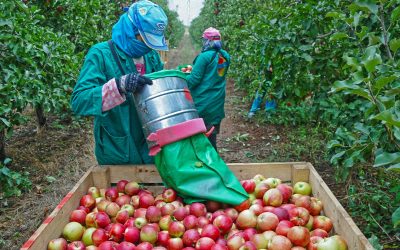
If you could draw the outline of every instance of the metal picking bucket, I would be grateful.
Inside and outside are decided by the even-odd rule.
[[[199,117],[185,80],[179,77],[164,77],[157,79],[153,79],[153,86],[146,85],[139,93],[135,93],[134,98],[135,105],[142,125],[144,134],[146,138],[152,133],[160,129],[166,128],[189,120],[195,119]],[[150,148],[152,143],[148,141]]]

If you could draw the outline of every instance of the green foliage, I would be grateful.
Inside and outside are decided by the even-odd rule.
[[[31,183],[28,177],[29,173],[26,172],[22,174],[11,170],[6,166],[12,161],[8,158],[2,163],[0,163],[0,199],[9,197],[14,196],[20,196],[23,191],[31,190],[30,189],[31,187]]]

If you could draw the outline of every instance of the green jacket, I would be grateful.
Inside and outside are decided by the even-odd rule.
[[[123,74],[119,69],[112,55],[111,51],[106,41],[95,45],[91,48],[86,56],[78,81],[72,94],[71,104],[74,112],[79,115],[86,116],[95,116],[94,125],[95,153],[98,163],[102,165],[107,164],[136,164],[153,163],[154,159],[148,155],[148,148],[134,103],[132,95],[127,95],[126,101],[120,105],[106,112],[102,112],[102,86],[113,78],[119,77]],[[146,73],[150,73],[162,70],[163,66],[158,53],[154,50],[144,56]],[[133,60],[115,46],[125,73],[137,72]]]
[[[226,89],[226,73],[229,67],[230,61],[230,56],[226,51],[221,49],[219,53],[215,50],[208,50],[201,53],[197,56],[193,63],[193,68],[191,74],[187,76],[187,82],[200,117],[203,118],[207,125],[216,125],[220,123],[225,116],[224,107]],[[221,62],[225,62],[222,65]]]

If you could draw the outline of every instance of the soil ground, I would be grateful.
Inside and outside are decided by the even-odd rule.
[[[49,117],[48,126],[42,134],[37,134],[33,112],[27,111],[33,117],[26,125],[16,128],[16,132],[7,142],[6,154],[13,159],[12,170],[28,171],[33,184],[30,192],[24,193],[19,197],[6,199],[0,199],[0,249],[19,249],[22,245],[33,233],[90,166],[94,165],[92,130],[91,119],[64,122],[53,117]],[[310,154],[310,148],[298,153],[294,152],[288,153],[289,145],[294,143],[293,138],[289,138],[285,127],[262,124],[256,121],[247,121],[244,116],[251,103],[242,102],[244,93],[234,88],[234,84],[230,79],[227,84],[226,117],[223,121],[218,139],[219,150],[222,157],[226,162],[296,161],[311,161],[325,181],[339,199],[344,196],[344,188],[334,182],[333,171],[324,160]],[[197,52],[192,46],[187,33],[178,49],[171,49],[168,55],[167,68],[175,68],[178,64],[191,63]]]

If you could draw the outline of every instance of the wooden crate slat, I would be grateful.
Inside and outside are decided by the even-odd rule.
[[[265,178],[272,177],[278,178],[285,182],[291,182],[291,171],[293,163],[230,163],[232,164],[227,164],[229,168],[233,171],[238,179],[241,180],[253,178],[257,174],[262,174]]]
[[[315,196],[321,200],[324,206],[323,210],[325,215],[329,217],[333,221],[334,227],[334,231],[345,239],[348,245],[349,249],[366,250],[372,250],[374,249],[343,207],[341,205],[329,188],[311,164],[308,164],[310,169],[310,177],[309,182],[312,186],[313,190],[313,196]]]
[[[94,185],[92,175],[92,168],[90,168],[77,183],[72,189],[63,199],[52,212],[31,237],[22,247],[21,250],[30,249],[35,249],[42,250],[47,249],[47,246],[50,240],[60,237],[63,228],[69,221],[69,217],[71,213],[79,204],[80,199],[87,191],[89,187]]]
[[[154,165],[134,165],[136,166],[128,165],[117,165],[113,166],[102,166],[98,168],[108,168],[110,172],[109,174],[110,182],[115,183],[120,180],[124,179],[130,181],[135,181],[141,183],[162,183],[161,177],[160,177],[156,168]]]

